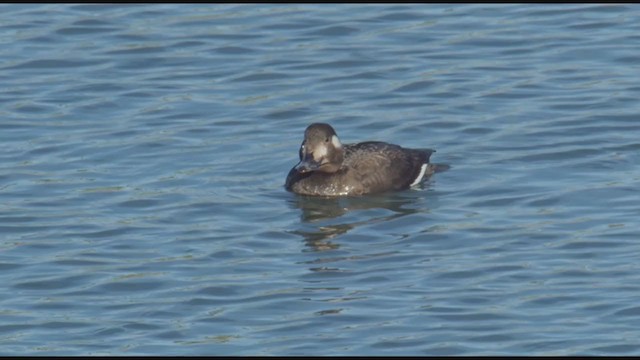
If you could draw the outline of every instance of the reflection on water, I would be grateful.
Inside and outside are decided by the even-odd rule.
[[[340,197],[336,198],[293,195],[288,202],[291,207],[299,209],[303,228],[289,232],[301,236],[305,239],[305,244],[315,251],[322,251],[340,248],[340,244],[331,241],[338,236],[346,233],[359,226],[388,221],[419,212],[425,212],[429,210],[415,205],[416,201],[426,194],[427,183],[425,183],[420,190],[411,190],[358,197]],[[366,216],[355,214],[365,210]]]

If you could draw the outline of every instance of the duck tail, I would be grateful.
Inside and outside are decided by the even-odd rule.
[[[437,173],[446,171],[450,169],[451,167],[450,165],[446,164],[442,164],[430,163],[429,166],[432,173]]]

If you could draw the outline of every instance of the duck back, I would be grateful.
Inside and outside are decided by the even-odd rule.
[[[334,173],[310,172],[301,174],[293,168],[289,173],[285,184],[285,188],[298,194],[326,196],[353,195],[360,195],[395,190],[402,190],[416,184],[431,175],[432,171],[428,164],[430,156],[436,150],[428,149],[411,149],[384,142],[374,141],[368,141],[355,144],[344,144],[344,160],[340,169]]]

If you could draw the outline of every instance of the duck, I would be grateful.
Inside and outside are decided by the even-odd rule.
[[[409,189],[428,179],[436,170],[435,164],[428,163],[435,149],[422,149],[404,148],[400,146],[380,141],[368,141],[351,144],[343,144],[332,126],[326,123],[312,123],[305,129],[303,141],[299,149],[299,162],[289,171],[284,186],[286,190],[300,195],[334,197],[339,196],[356,196]]]

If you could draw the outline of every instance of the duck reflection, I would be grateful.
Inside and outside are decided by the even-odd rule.
[[[302,236],[310,251],[323,251],[340,248],[339,244],[332,241],[337,237],[361,225],[383,222],[418,212],[426,211],[411,205],[422,198],[419,191],[407,191],[400,193],[394,193],[356,197],[344,197],[328,198],[294,195],[289,202],[290,206],[301,210],[302,229],[294,230],[290,232]],[[361,216],[351,216],[350,212],[357,210],[374,210],[379,208],[381,215],[372,214],[365,217]],[[391,214],[383,210],[391,210]],[[336,223],[336,219],[341,220]]]

